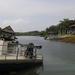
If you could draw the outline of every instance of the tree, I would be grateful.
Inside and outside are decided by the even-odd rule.
[[[61,34],[65,33],[63,34],[67,34],[68,31],[70,26],[74,24],[75,24],[75,20],[64,19],[61,21],[60,22],[58,25],[59,25],[59,30],[61,33]]]

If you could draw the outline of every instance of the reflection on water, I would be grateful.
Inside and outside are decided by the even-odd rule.
[[[42,67],[38,67],[40,68],[34,68],[29,70],[25,72],[26,71],[23,71],[15,75],[39,75],[42,70]]]
[[[37,67],[31,68],[18,71],[11,72],[5,73],[0,73],[2,75],[39,75],[43,70],[43,66],[39,66]]]

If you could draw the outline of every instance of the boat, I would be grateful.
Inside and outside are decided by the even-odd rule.
[[[13,30],[10,26],[8,26],[5,28],[0,30],[1,31],[0,40],[0,72],[2,72],[6,71],[7,73],[7,71],[18,70],[25,69],[33,67],[42,65],[43,63],[43,56],[41,54],[37,54],[37,49],[41,49],[43,47],[39,46],[33,46],[34,48],[34,50],[32,58],[31,59],[28,55],[26,58],[25,53],[27,49],[28,45],[29,44],[22,44],[15,40],[16,39],[15,34]]]
[[[43,65],[43,56],[40,54],[36,54],[38,53],[34,51],[34,56],[33,54],[32,58],[28,57],[26,57],[24,53],[25,53],[25,47],[20,45],[15,48],[18,49],[11,52],[11,51],[6,52],[8,51],[4,52],[2,53],[4,54],[0,55],[0,69],[1,67],[0,71],[9,71],[12,70],[10,71],[15,70],[24,69],[34,67]],[[35,46],[35,48],[38,47],[40,46]],[[5,47],[5,46],[4,45],[4,47]],[[9,54],[9,52],[10,52],[10,53]]]

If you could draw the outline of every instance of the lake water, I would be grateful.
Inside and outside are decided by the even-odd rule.
[[[44,58],[43,61],[43,66],[42,66],[38,68],[36,68],[30,69],[26,71],[26,70],[22,72],[19,72],[15,74],[10,74],[13,75],[75,75],[75,44],[66,43],[54,41],[44,40],[44,38],[43,37],[31,36],[21,36],[19,37],[18,38],[19,42],[23,44],[27,44],[31,42],[32,42],[36,45],[42,45],[42,49],[40,50]]]

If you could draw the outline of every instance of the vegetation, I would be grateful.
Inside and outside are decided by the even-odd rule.
[[[57,24],[58,25],[53,25],[48,28],[46,28],[46,34],[50,33],[48,32],[53,32],[54,33],[64,35],[62,34],[67,34],[68,31],[70,26],[74,24],[75,24],[75,20],[64,19]]]
[[[72,34],[66,35],[67,34],[68,34],[69,29],[70,31],[70,26],[75,25],[75,20],[64,19],[57,24],[58,25],[53,25],[48,28],[46,28],[46,33],[45,37],[49,35],[48,33],[52,32],[58,35],[59,35],[59,34],[63,36],[59,36],[58,38],[55,39],[57,40],[65,42],[75,43],[75,35],[70,35]]]
[[[70,36],[65,37],[63,38],[58,39],[63,42],[75,43],[75,35],[72,35]]]
[[[61,34],[59,35],[63,35],[55,39],[65,42],[75,43],[75,35],[66,35],[65,37],[65,34],[67,34],[69,30],[70,26],[75,24],[75,20],[65,19],[61,20],[63,21],[58,21],[60,22],[56,25],[53,25],[47,28],[43,31],[38,31],[24,32],[17,32],[15,33],[17,37],[18,36],[44,36],[46,40],[46,38],[50,35],[48,34],[52,33],[56,35]]]
[[[58,35],[59,34],[64,35],[65,33],[66,35],[68,31],[70,26],[74,24],[75,24],[75,20],[65,19],[61,20],[63,21],[58,21],[60,22],[56,25],[53,25],[48,28],[47,28],[43,31],[38,31],[24,32],[17,32],[15,33],[17,37],[18,36],[45,36],[45,37],[49,35],[50,32]]]
[[[44,32],[42,30],[41,32],[37,31],[32,31],[30,32],[15,32],[16,36],[43,36],[44,34]]]

